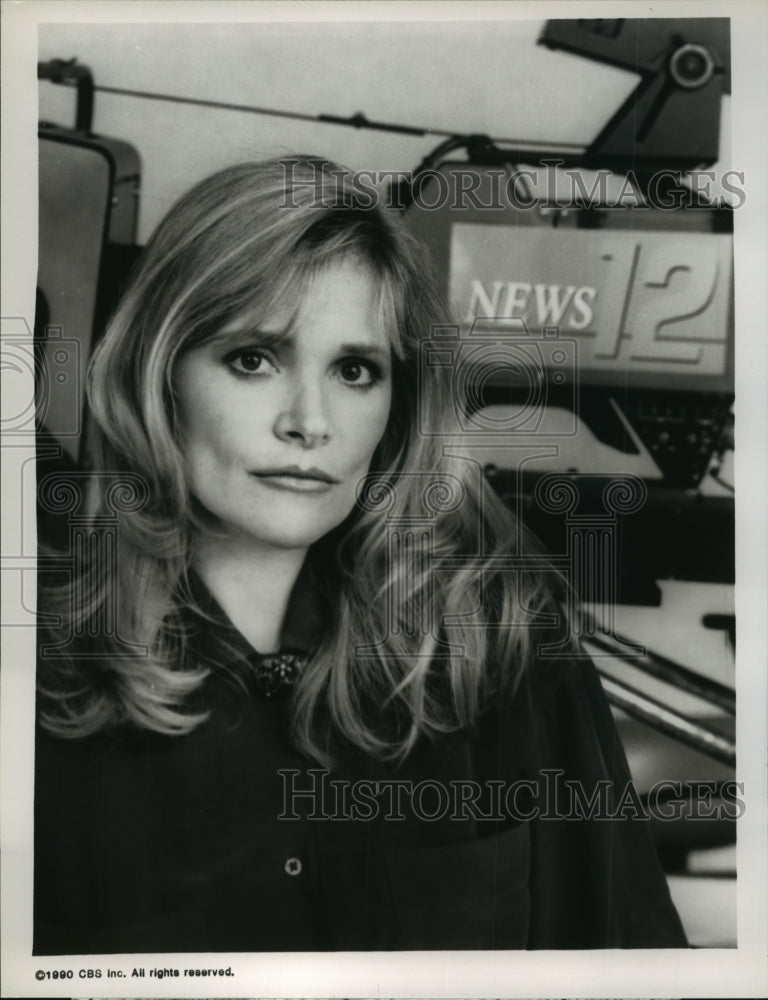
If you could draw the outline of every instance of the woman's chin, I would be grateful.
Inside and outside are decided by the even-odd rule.
[[[285,550],[307,549],[329,534],[340,522],[335,521],[328,523],[302,523],[294,520],[289,524],[282,523],[268,524],[260,523],[258,527],[246,528],[238,533],[239,543],[246,546],[250,543],[256,548],[262,547],[267,548]]]

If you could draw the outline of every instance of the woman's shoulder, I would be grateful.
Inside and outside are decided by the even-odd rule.
[[[489,733],[498,743],[497,750],[500,755],[537,758],[543,761],[583,762],[604,758],[608,751],[612,758],[621,753],[614,721],[594,662],[564,625],[556,629],[532,629],[528,639],[528,654],[523,663],[495,665],[474,733],[487,740]]]

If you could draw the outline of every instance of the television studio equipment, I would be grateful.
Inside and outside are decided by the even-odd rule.
[[[403,208],[410,229],[429,247],[456,321],[428,338],[422,363],[449,367],[463,409],[456,419],[463,438],[446,444],[482,467],[489,483],[567,568],[577,550],[592,556],[575,574],[583,603],[577,609],[582,639],[598,664],[610,700],[625,713],[624,730],[638,720],[696,750],[686,764],[696,772],[707,755],[706,775],[733,776],[733,678],[708,677],[619,633],[612,611],[618,605],[661,609],[680,588],[689,596],[734,581],[734,502],[732,486],[719,472],[732,457],[734,384],[733,209],[697,190],[695,172],[718,161],[721,97],[730,90],[728,19],[547,21],[540,43],[640,73],[640,83],[591,143],[583,147],[530,143],[501,144],[482,134],[448,138],[423,160],[413,174],[390,189],[390,202]],[[692,628],[718,627],[733,648],[736,622],[728,603],[705,615],[691,605]],[[673,710],[666,685],[699,699],[697,711]],[[623,507],[606,508],[612,485],[636,496]],[[619,674],[604,667],[612,655],[625,663]],[[624,683],[628,669],[638,682],[630,692]]]

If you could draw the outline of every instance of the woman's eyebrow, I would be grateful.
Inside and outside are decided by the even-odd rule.
[[[370,358],[385,363],[390,360],[391,350],[369,342],[345,342],[339,346],[338,351],[341,354],[345,354],[358,355]]]
[[[211,339],[216,345],[247,346],[251,345],[260,347],[271,348],[281,347],[287,350],[295,349],[295,332],[291,324],[280,330],[262,330],[255,326],[243,324],[220,331]],[[336,355],[356,355],[376,362],[384,366],[388,365],[391,359],[391,348],[367,341],[351,341],[342,343],[333,349]]]
[[[217,332],[212,339],[217,344],[230,343],[234,345],[241,345],[245,343],[266,347],[271,347],[280,344],[292,343],[290,330],[265,331],[253,326],[244,324]]]

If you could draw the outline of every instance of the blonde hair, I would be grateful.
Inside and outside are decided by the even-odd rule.
[[[99,637],[101,656],[58,663],[42,682],[43,725],[62,736],[82,736],[119,721],[167,734],[188,733],[204,720],[206,712],[189,710],[189,696],[202,687],[215,662],[196,662],[185,641],[184,613],[193,602],[187,578],[200,515],[189,495],[178,440],[173,388],[174,364],[182,353],[210,339],[237,315],[262,311],[299,295],[313,275],[339,256],[352,255],[371,270],[393,337],[393,398],[390,420],[355,509],[344,524],[318,545],[329,550],[323,584],[334,595],[334,620],[301,674],[292,697],[296,745],[316,760],[328,762],[340,745],[380,757],[404,757],[422,733],[472,725],[493,685],[516,680],[531,658],[531,628],[553,601],[553,575],[541,569],[508,573],[492,569],[494,557],[520,551],[525,534],[469,462],[445,456],[443,445],[455,428],[455,390],[449,370],[420,363],[420,343],[448,319],[423,249],[391,214],[371,203],[370,193],[357,190],[353,173],[312,156],[234,166],[199,183],[172,208],[149,243],[139,269],[94,353],[89,372],[89,452],[92,471],[139,475],[148,483],[146,504],[119,517],[119,560],[114,575],[93,564],[82,566],[78,602],[65,600],[64,629],[96,620],[106,603],[116,602],[116,636]],[[89,485],[88,512],[94,523],[105,508],[104,478],[94,474]],[[407,546],[392,546],[393,524],[422,523],[429,514],[429,531],[411,531]],[[490,611],[499,628],[477,627],[477,609]],[[146,647],[147,656],[124,656],[125,641]],[[223,667],[232,651],[221,649],[217,664]]]

